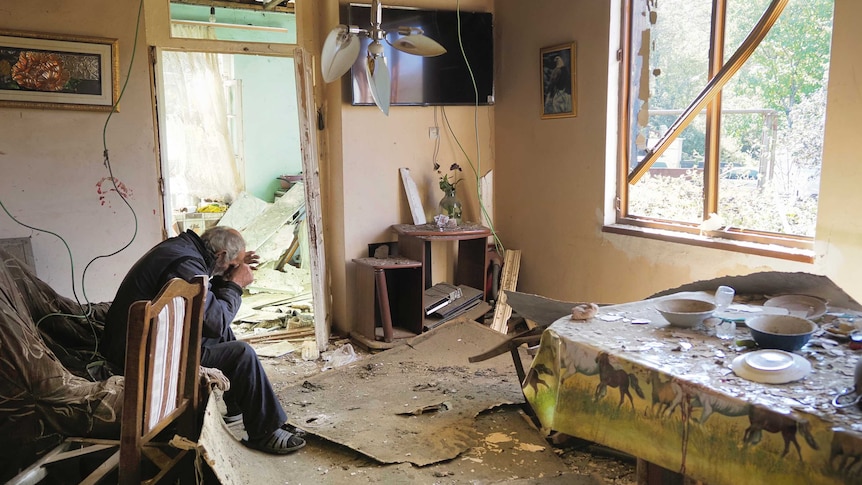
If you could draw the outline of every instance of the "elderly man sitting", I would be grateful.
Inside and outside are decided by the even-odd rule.
[[[245,252],[245,242],[240,233],[234,229],[218,226],[208,230],[200,237],[191,230],[157,244],[135,263],[122,282],[107,314],[100,351],[110,361],[121,368],[124,361],[129,307],[135,301],[152,299],[169,279],[178,277],[188,281],[200,274],[210,275],[210,287],[206,300],[202,341],[201,366],[217,368],[227,376],[231,384],[225,395],[229,416],[242,415],[248,438],[242,442],[248,447],[274,454],[288,453],[303,447],[305,442],[294,429],[285,424],[286,414],[278,400],[255,352],[247,343],[236,340],[230,325],[240,307],[243,289],[254,280],[250,265],[258,261],[254,252]]]

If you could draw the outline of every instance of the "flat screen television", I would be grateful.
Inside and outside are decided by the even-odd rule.
[[[448,51],[444,54],[434,57],[424,57],[401,52],[384,43],[384,53],[391,77],[391,95],[390,102],[392,106],[473,105],[478,100],[479,105],[489,105],[494,103],[494,61],[492,13],[460,11],[460,37],[469,67],[464,58],[459,40],[459,13],[455,11],[383,6],[381,27],[389,33],[390,42],[398,37],[396,30],[398,26],[420,27],[426,36],[438,42]],[[365,57],[370,40],[360,36],[361,45],[360,54],[350,71],[350,81],[345,88],[352,105],[374,105],[364,66]],[[342,22],[370,29],[371,10],[370,5],[350,4],[342,12]],[[474,78],[476,90],[470,74],[471,69]]]

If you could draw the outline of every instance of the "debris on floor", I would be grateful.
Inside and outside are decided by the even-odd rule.
[[[211,459],[212,469],[222,483],[345,483],[356,480],[389,483],[497,483],[519,478],[539,479],[567,473],[565,464],[521,409],[523,398],[509,355],[472,365],[466,359],[493,338],[502,339],[502,335],[472,321],[456,319],[402,345],[376,354],[359,356],[349,342],[320,357],[331,370],[317,373],[286,389],[276,383],[290,365],[266,358],[267,369],[292,424],[305,429],[308,446],[297,453],[277,458],[248,450],[236,443],[238,436],[225,427],[218,412],[208,408],[201,442]],[[356,454],[336,461],[330,457],[334,449]]]
[[[471,421],[471,445],[454,458],[422,466],[411,463],[406,455],[421,454],[412,446],[402,449],[394,439],[407,429],[399,427],[384,434],[394,437],[388,444],[393,453],[403,455],[403,463],[386,464],[357,451],[311,433],[305,436],[309,444],[297,453],[284,456],[272,456],[250,450],[236,442],[242,430],[226,429],[218,413],[205,419],[205,437],[200,438],[211,460],[212,473],[224,484],[282,483],[287,484],[327,483],[334,484],[359,483],[488,484],[596,485],[600,484],[633,485],[637,482],[634,463],[625,457],[616,457],[582,440],[548,441],[524,413],[523,401],[509,354],[499,357],[509,368],[498,373],[478,372],[480,377],[494,381],[512,391],[514,404],[506,404],[479,412]],[[337,394],[340,390],[322,381],[321,376],[345,374],[344,369],[354,368],[368,379],[349,379],[343,384],[340,395],[349,397],[350,389],[380,396],[388,390],[374,387],[381,375],[373,376],[380,357],[399,353],[392,349],[373,354],[352,346],[348,339],[334,340],[316,361],[305,361],[297,351],[277,358],[261,358],[264,367],[291,420],[296,420],[302,407],[311,407],[318,401],[307,398],[319,393]],[[423,415],[398,416],[397,413],[421,408],[411,397],[439,393],[448,400],[446,381],[436,378],[444,367],[453,375],[464,377],[452,360],[449,367],[434,364],[418,365],[412,360],[393,355],[393,362],[404,362],[407,373],[398,373],[392,381],[398,381],[423,370],[434,379],[426,378],[409,384],[408,402],[413,407],[393,406],[391,410],[369,417],[376,426],[383,421],[432,420],[457,409]],[[365,405],[365,401],[345,398],[333,405],[341,410]],[[456,338],[451,345],[465,345],[464,356],[476,351]],[[407,357],[416,352],[406,345],[399,347]],[[357,429],[355,440],[360,441],[368,434]],[[449,359],[445,351],[434,354],[440,359]],[[484,339],[475,345],[483,347],[488,343]],[[340,365],[340,359],[352,361]]]
[[[477,415],[496,406],[524,402],[510,355],[475,364],[468,363],[468,357],[491,341],[505,337],[475,322],[462,319],[448,322],[401,345],[354,363],[308,379],[314,388],[299,386],[280,392],[290,423],[318,436],[349,447],[383,463],[409,462],[421,466],[453,458],[475,444],[474,422]]]

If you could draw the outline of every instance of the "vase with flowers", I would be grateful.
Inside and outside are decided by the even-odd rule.
[[[460,225],[462,221],[462,203],[457,199],[456,186],[463,180],[453,173],[451,179],[449,173],[442,174],[439,164],[435,162],[435,168],[440,176],[439,187],[444,192],[444,196],[440,201],[438,205],[438,213],[446,216],[457,225]],[[457,163],[453,163],[450,167],[450,172],[460,172],[461,168]]]

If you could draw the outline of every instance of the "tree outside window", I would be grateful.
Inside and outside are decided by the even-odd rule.
[[[628,37],[623,47],[620,169],[618,223],[699,234],[714,238],[737,239],[802,248],[812,248],[815,234],[834,0],[627,0],[624,7]],[[713,83],[721,86],[701,109],[691,110]],[[767,32],[746,55],[735,54],[745,49],[758,28]],[[763,28],[769,14],[778,19]],[[688,121],[680,125],[681,117],[688,108]],[[721,75],[732,63],[731,75]]]

